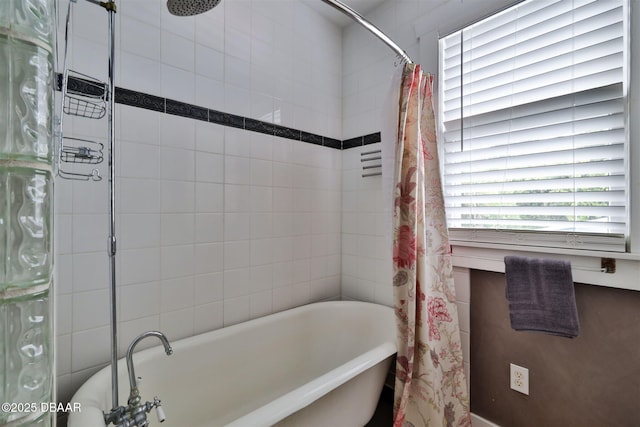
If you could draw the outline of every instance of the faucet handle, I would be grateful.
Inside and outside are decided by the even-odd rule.
[[[166,417],[163,408],[162,408],[160,399],[156,396],[154,396],[153,406],[154,405],[155,406],[157,414],[158,422],[161,423],[165,421]]]

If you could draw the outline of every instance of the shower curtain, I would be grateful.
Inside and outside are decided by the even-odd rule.
[[[394,427],[425,426],[471,426],[469,404],[464,372],[450,251],[439,168],[435,123],[432,99],[433,76],[423,73],[419,64],[405,64],[401,82],[395,158],[393,200],[393,275],[394,305],[398,330],[398,349],[396,369],[394,412]]]

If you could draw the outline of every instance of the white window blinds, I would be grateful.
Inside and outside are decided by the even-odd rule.
[[[627,225],[626,148],[626,8],[622,0],[529,0],[440,40],[440,117],[444,161],[443,182],[451,241],[457,240],[624,251]]]

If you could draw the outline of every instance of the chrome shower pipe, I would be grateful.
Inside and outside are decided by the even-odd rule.
[[[377,37],[395,52],[398,57],[408,63],[413,63],[410,57],[390,38],[383,32],[361,15],[356,11],[338,0],[322,0],[322,1],[348,16]]]
[[[110,308],[111,355],[112,395],[112,407],[116,409],[119,405],[118,398],[118,378],[117,361],[118,357],[117,348],[118,341],[117,336],[116,283],[116,237],[115,216],[116,212],[115,201],[115,167],[114,163],[115,155],[115,123],[114,119],[115,99],[114,73],[115,69],[114,63],[115,59],[115,20],[116,6],[114,0],[99,4],[107,10],[109,18],[108,63],[108,88],[109,92],[108,113],[108,139],[109,195],[110,200],[109,213],[110,220],[108,242],[109,264],[109,278],[110,286],[109,290]]]

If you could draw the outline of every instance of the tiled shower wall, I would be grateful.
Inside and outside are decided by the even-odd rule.
[[[174,340],[313,301],[340,297],[340,276],[342,151],[276,136],[118,104],[116,110],[117,201],[119,346],[121,356],[133,337],[146,330],[159,328]],[[117,17],[116,86],[297,129],[341,140],[341,31],[301,2],[224,1],[211,12],[194,18],[177,18],[169,15],[163,1],[129,0],[120,2]],[[107,238],[108,232],[107,178],[99,182],[74,182],[56,179],[56,334],[58,399],[63,401],[109,359],[108,278]],[[74,5],[69,61],[71,68],[102,79],[106,79],[106,12],[86,1]],[[106,121],[75,118],[65,122],[65,135],[106,142]],[[65,23],[66,1],[59,4],[61,26]],[[106,178],[106,162],[99,167]]]

